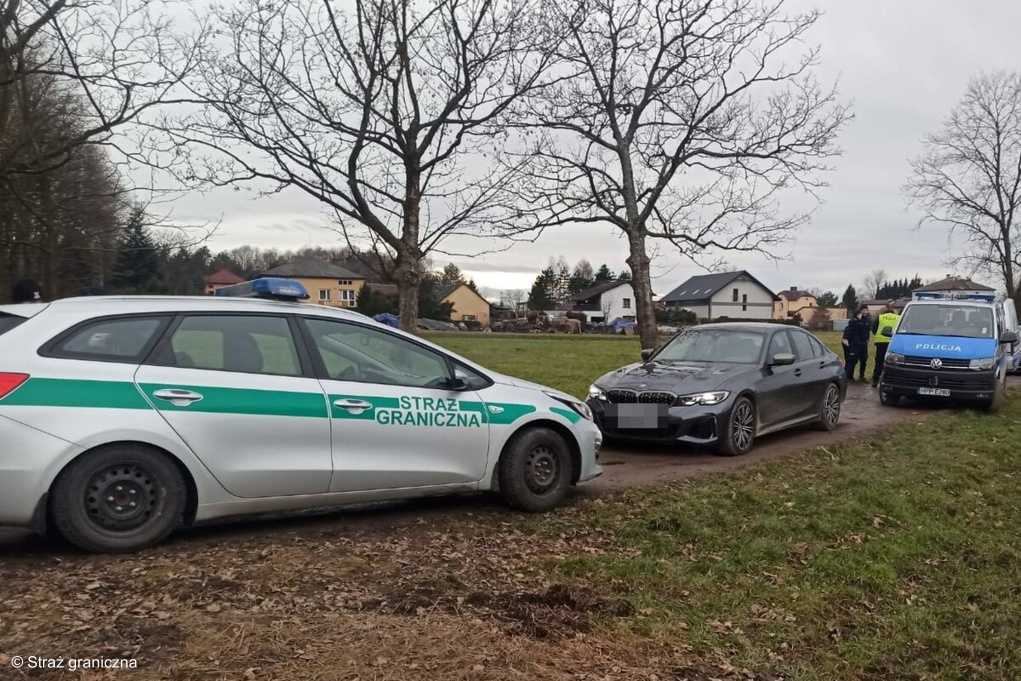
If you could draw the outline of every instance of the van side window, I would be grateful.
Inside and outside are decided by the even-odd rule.
[[[153,341],[166,322],[167,318],[157,317],[125,317],[115,318],[99,319],[78,327],[68,334],[46,345],[40,352],[45,356],[61,358],[103,361],[140,362]]]

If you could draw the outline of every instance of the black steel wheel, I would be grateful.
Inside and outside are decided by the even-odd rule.
[[[732,409],[724,430],[721,434],[718,448],[720,453],[731,456],[741,455],[746,453],[752,449],[757,432],[757,415],[754,403],[746,395],[737,399]]]
[[[183,477],[175,464],[165,455],[153,449],[136,445],[116,445],[89,452],[73,462],[59,477],[53,488],[50,504],[52,520],[62,536],[77,547],[90,552],[113,553],[134,551],[160,542],[182,523],[187,500],[187,491]]]
[[[500,492],[509,505],[515,508],[531,512],[546,511],[561,503],[566,495],[573,477],[573,467],[570,449],[563,436],[551,428],[530,428],[515,436],[507,446],[499,464],[498,476]]]

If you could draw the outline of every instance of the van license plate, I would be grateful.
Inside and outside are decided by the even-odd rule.
[[[918,394],[924,396],[950,397],[951,393],[950,389],[938,388],[920,387],[918,390]]]

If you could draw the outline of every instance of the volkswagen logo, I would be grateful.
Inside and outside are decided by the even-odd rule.
[[[943,364],[942,360],[938,358],[935,358],[930,361],[930,367],[935,370],[938,370],[942,368]]]

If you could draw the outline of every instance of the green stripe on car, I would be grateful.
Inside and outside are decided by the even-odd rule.
[[[15,391],[0,401],[1,406],[29,406],[128,409],[148,409],[151,408],[132,382],[43,378],[31,378]]]

